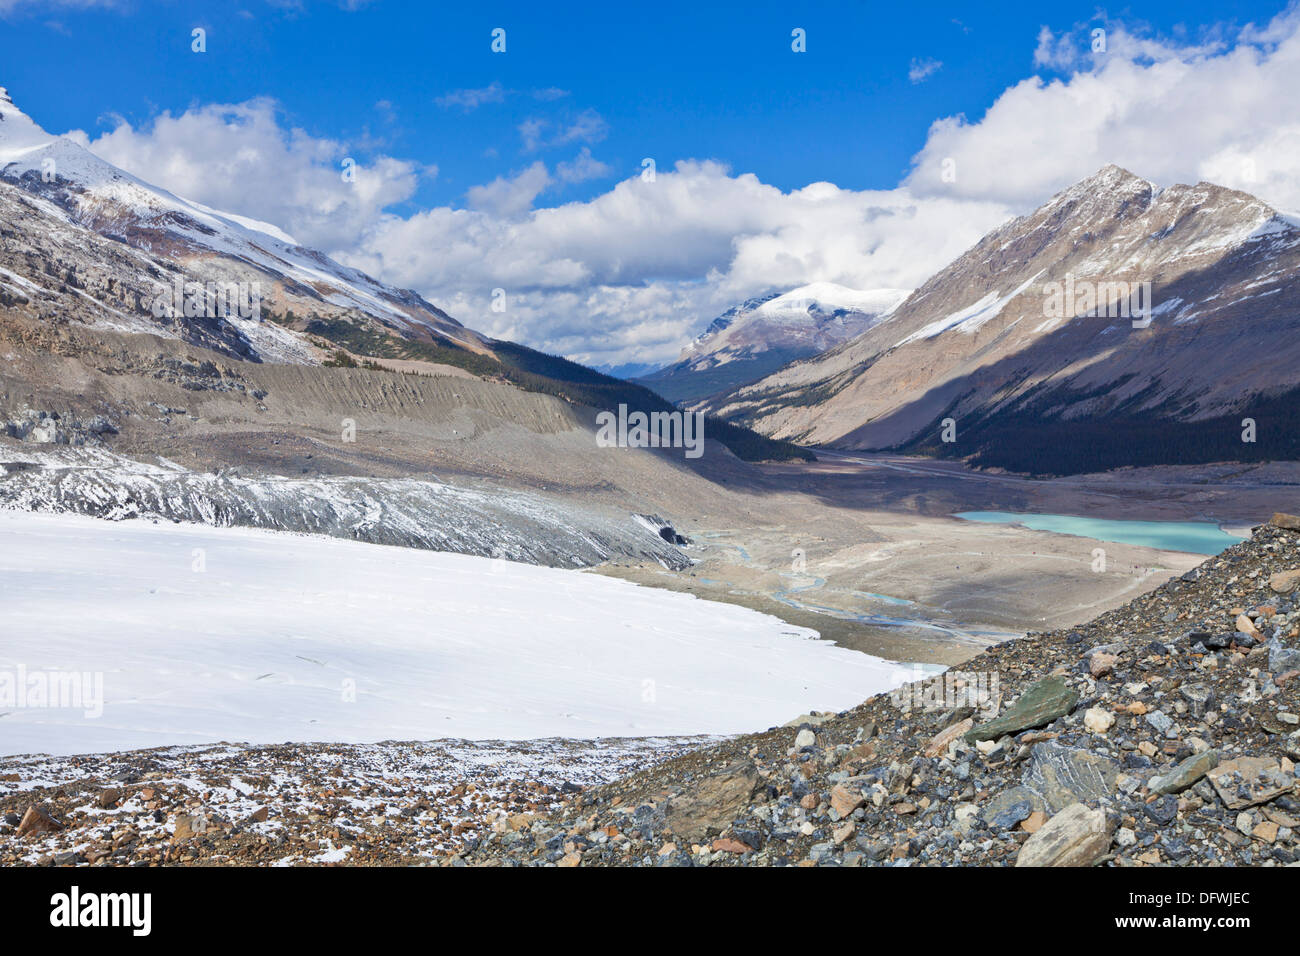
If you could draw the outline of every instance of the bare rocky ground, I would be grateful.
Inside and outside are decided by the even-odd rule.
[[[445,860],[495,828],[517,827],[522,816],[556,807],[565,797],[707,742],[708,738],[649,738],[624,740],[442,741],[356,745],[304,744],[273,746],[226,744],[71,757],[28,756],[0,758],[0,865],[155,866],[421,865]]]
[[[1281,514],[1251,537],[1169,583],[1081,627],[1034,634],[990,648],[938,682],[872,698],[850,712],[805,716],[791,725],[703,747],[572,799],[521,828],[493,835],[459,860],[476,865],[1262,865],[1295,865],[1300,857],[1300,643],[1300,518]]]

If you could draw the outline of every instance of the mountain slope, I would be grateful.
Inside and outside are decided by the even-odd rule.
[[[1074,471],[1125,464],[1296,456],[1297,422],[1278,414],[1279,397],[1300,386],[1300,342],[1294,305],[1300,286],[1300,229],[1295,221],[1247,194],[1206,183],[1160,188],[1112,165],[1055,197],[1037,211],[1001,226],[924,284],[879,325],[841,346],[703,404],[711,410],[780,438],[847,448],[905,447],[1028,469]],[[1149,327],[1119,314],[1116,282],[1152,295]],[[1242,444],[1240,419],[1259,410],[1259,442]],[[950,416],[957,424],[957,442],[940,442],[940,421]],[[1093,290],[1101,308],[1079,296],[1069,302],[1061,289]],[[1096,454],[1080,454],[1081,440]]]
[[[476,351],[486,351],[483,339],[409,290],[396,290],[298,244],[274,226],[214,210],[150,185],[104,161],[70,139],[51,136],[18,109],[0,87],[0,213],[9,226],[0,245],[0,287],[9,305],[47,319],[62,316],[90,324],[177,337],[241,358],[311,363],[314,349],[288,333],[314,317],[351,320],[418,340],[439,341]],[[261,322],[220,307],[222,314],[159,316],[153,304],[179,280],[183,283],[242,283],[260,297]]]
[[[828,282],[816,282],[787,292],[750,299],[717,317],[701,335],[683,350],[676,363],[637,379],[671,401],[691,401],[755,380],[799,359],[813,356],[848,340],[879,323],[908,296],[906,290],[882,289],[863,292]]]
[[[396,289],[300,244],[275,227],[178,197],[105,162],[69,138],[51,136],[17,108],[0,87],[0,296],[0,338],[15,338],[42,348],[72,348],[62,331],[75,327],[159,336],[217,353],[186,368],[205,369],[220,357],[267,364],[375,366],[367,358],[420,363],[418,369],[456,367],[477,376],[599,409],[670,411],[672,406],[646,389],[517,344],[491,339],[466,327],[413,291]],[[795,448],[719,422],[710,430],[738,456],[779,459],[800,454]],[[192,377],[186,387],[237,387],[210,374]],[[0,408],[0,414],[26,414],[25,408]]]

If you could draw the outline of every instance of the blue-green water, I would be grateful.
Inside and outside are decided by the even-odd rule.
[[[1105,541],[1152,547],[1157,549],[1204,554],[1216,554],[1244,539],[1224,532],[1216,524],[1208,522],[1193,522],[1110,520],[1055,514],[1024,514],[976,511],[957,513],[954,517],[990,523],[1017,523],[1029,528],[1079,536]]]

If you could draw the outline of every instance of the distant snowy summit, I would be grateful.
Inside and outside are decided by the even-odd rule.
[[[316,364],[322,357],[312,338],[343,329],[357,339],[393,336],[477,352],[491,349],[485,339],[412,291],[394,288],[299,243],[274,225],[209,207],[147,182],[98,157],[74,139],[49,133],[16,106],[7,90],[0,87],[0,218],[7,228],[0,240],[0,304],[43,322],[74,320],[91,326],[177,338],[242,360]],[[218,305],[181,311],[154,307],[179,282],[188,294],[213,299],[213,289],[239,288],[244,298],[256,294],[261,322]]]
[[[678,362],[638,379],[672,401],[691,401],[753,381],[795,360],[814,356],[854,338],[888,317],[910,294],[910,290],[889,289],[857,290],[831,282],[814,282],[786,292],[751,298],[718,316],[700,336],[683,349]]]

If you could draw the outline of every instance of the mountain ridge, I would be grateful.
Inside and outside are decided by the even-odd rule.
[[[295,312],[372,323],[415,338],[444,342],[473,351],[488,352],[486,341],[411,290],[394,289],[315,250],[303,247],[275,226],[192,202],[148,183],[98,157],[68,137],[53,137],[15,106],[6,89],[0,87],[0,187],[6,187],[0,199],[7,218],[36,220],[27,237],[38,231],[52,238],[50,253],[70,271],[91,273],[71,302],[61,289],[29,283],[12,289],[14,269],[7,266],[0,280],[21,298],[37,295],[36,309],[56,304],[73,317],[89,323],[190,339],[236,357],[314,363],[321,357],[308,345],[287,340],[282,329],[292,327]],[[201,316],[209,322],[162,322],[151,308],[152,300],[176,278],[197,284],[239,282],[257,289],[259,300],[275,324],[246,322],[235,316]],[[120,248],[90,248],[80,257],[54,243],[66,236],[69,227],[86,229]]]
[[[812,445],[858,449],[901,449],[978,458],[987,464],[1024,465],[1024,457],[993,445],[1018,441],[1004,426],[1019,416],[1024,439],[1044,423],[1111,422],[1150,419],[1182,426],[1235,415],[1261,396],[1275,396],[1300,386],[1300,345],[1288,303],[1300,292],[1300,229],[1295,220],[1248,194],[1207,183],[1159,187],[1114,165],[1060,192],[1030,214],[1009,220],[925,282],[885,320],[849,342],[695,406],[749,425],[766,434]],[[1135,288],[1152,294],[1149,325],[1130,324],[1113,297],[1074,313],[1053,317],[1047,289],[1068,281],[1094,288]],[[1155,458],[1162,463],[1190,463],[1223,453],[1225,442],[1193,429]],[[1276,422],[1271,449],[1247,448],[1243,454],[1282,457],[1295,453],[1293,424]],[[945,417],[957,421],[957,442],[939,442],[938,427]],[[1112,455],[1106,467],[1127,463],[1122,455]],[[1045,472],[1066,464],[1045,460]]]
[[[693,401],[758,378],[800,358],[811,357],[848,340],[883,320],[908,296],[908,290],[880,289],[861,291],[830,282],[814,282],[786,291],[752,297],[717,316],[701,334],[683,348],[676,362],[636,379],[673,401]]]
[[[673,408],[656,393],[570,361],[473,331],[410,289],[396,289],[300,244],[280,228],[178,197],[106,162],[68,137],[53,137],[15,106],[7,91],[0,87],[0,217],[8,226],[0,235],[0,321],[0,336],[45,343],[51,331],[77,325],[100,330],[157,336],[212,350],[218,357],[271,364],[351,366],[445,373],[450,368],[595,408],[627,407],[653,413]],[[727,423],[715,422],[711,428],[736,455],[761,458],[807,457],[806,453]],[[186,387],[240,388],[238,381],[224,382],[205,374],[190,377]],[[232,308],[226,289],[238,294],[240,308]],[[187,369],[204,369],[204,360],[185,365]]]

